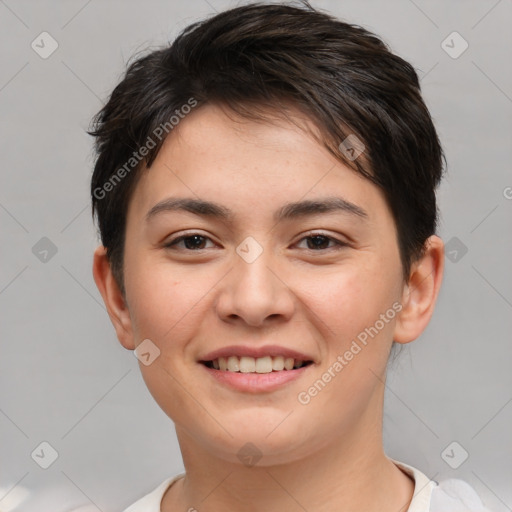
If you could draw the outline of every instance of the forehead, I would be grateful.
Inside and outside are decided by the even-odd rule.
[[[145,214],[170,195],[192,198],[223,204],[233,211],[239,206],[241,211],[256,213],[270,206],[274,215],[276,203],[295,202],[329,196],[340,196],[352,205],[367,204],[369,213],[383,202],[382,193],[374,184],[332,156],[322,144],[306,131],[318,132],[314,124],[298,112],[293,116],[299,127],[291,121],[275,116],[269,121],[258,121],[242,118],[215,105],[204,105],[183,118],[166,139],[158,155],[150,169],[145,170],[133,196],[133,208]]]

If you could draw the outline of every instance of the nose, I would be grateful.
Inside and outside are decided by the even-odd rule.
[[[247,260],[235,253],[233,259],[233,268],[222,282],[216,305],[217,313],[222,320],[229,322],[242,321],[251,326],[256,327],[275,322],[289,320],[293,315],[296,303],[294,299],[294,294],[287,284],[285,273],[269,250],[264,249],[262,253],[253,261]]]

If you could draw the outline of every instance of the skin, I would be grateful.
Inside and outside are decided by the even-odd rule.
[[[139,365],[151,395],[174,422],[187,474],[165,493],[161,510],[240,511],[312,511],[353,510],[405,512],[413,496],[414,483],[384,454],[382,443],[382,424],[385,370],[392,342],[407,343],[417,338],[430,321],[443,276],[443,242],[436,235],[428,239],[424,257],[413,264],[408,282],[403,281],[395,223],[381,190],[330,155],[312,136],[284,119],[270,123],[243,120],[213,104],[194,109],[168,136],[156,160],[137,185],[128,209],[124,266],[126,301],[118,290],[102,245],[94,253],[93,273],[121,345],[133,351],[142,340],[150,339],[161,352],[150,366]],[[223,387],[207,373],[197,359],[211,350],[235,344],[259,346],[276,344],[309,354],[316,362],[302,376],[272,392],[248,393]],[[299,403],[297,394],[308,389],[350,346],[357,335],[376,322],[396,301],[403,309],[306,405]],[[342,211],[274,222],[272,216],[285,202],[328,197],[340,196],[368,212],[366,220]],[[234,212],[233,224],[184,212],[164,212],[145,222],[145,215],[157,202],[172,196],[216,201]],[[248,263],[234,250],[249,235],[264,249],[254,262]],[[236,454],[249,441],[263,454],[253,467],[243,465]],[[163,245],[183,234],[196,233],[207,238],[168,248]],[[347,244],[339,247],[325,239],[318,250],[308,237],[312,230]]]

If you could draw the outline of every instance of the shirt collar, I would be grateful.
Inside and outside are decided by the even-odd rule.
[[[408,509],[407,512],[429,512],[432,490],[438,485],[435,481],[430,479],[423,473],[414,467],[398,461],[390,459],[396,466],[413,479],[415,483],[413,497]]]

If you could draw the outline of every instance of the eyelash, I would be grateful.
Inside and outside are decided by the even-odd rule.
[[[349,245],[346,243],[326,235],[322,233],[317,233],[313,232],[299,240],[301,243],[303,240],[321,237],[325,239],[334,243],[336,246],[324,249],[305,249],[311,252],[320,252],[334,250],[338,250]],[[204,239],[211,240],[210,238],[199,233],[189,233],[178,237],[164,245],[165,248],[173,249],[179,243],[189,238],[192,238],[196,236],[200,237]],[[199,252],[207,249],[186,249],[185,247],[186,252]],[[174,249],[177,250],[182,250],[180,249]]]

